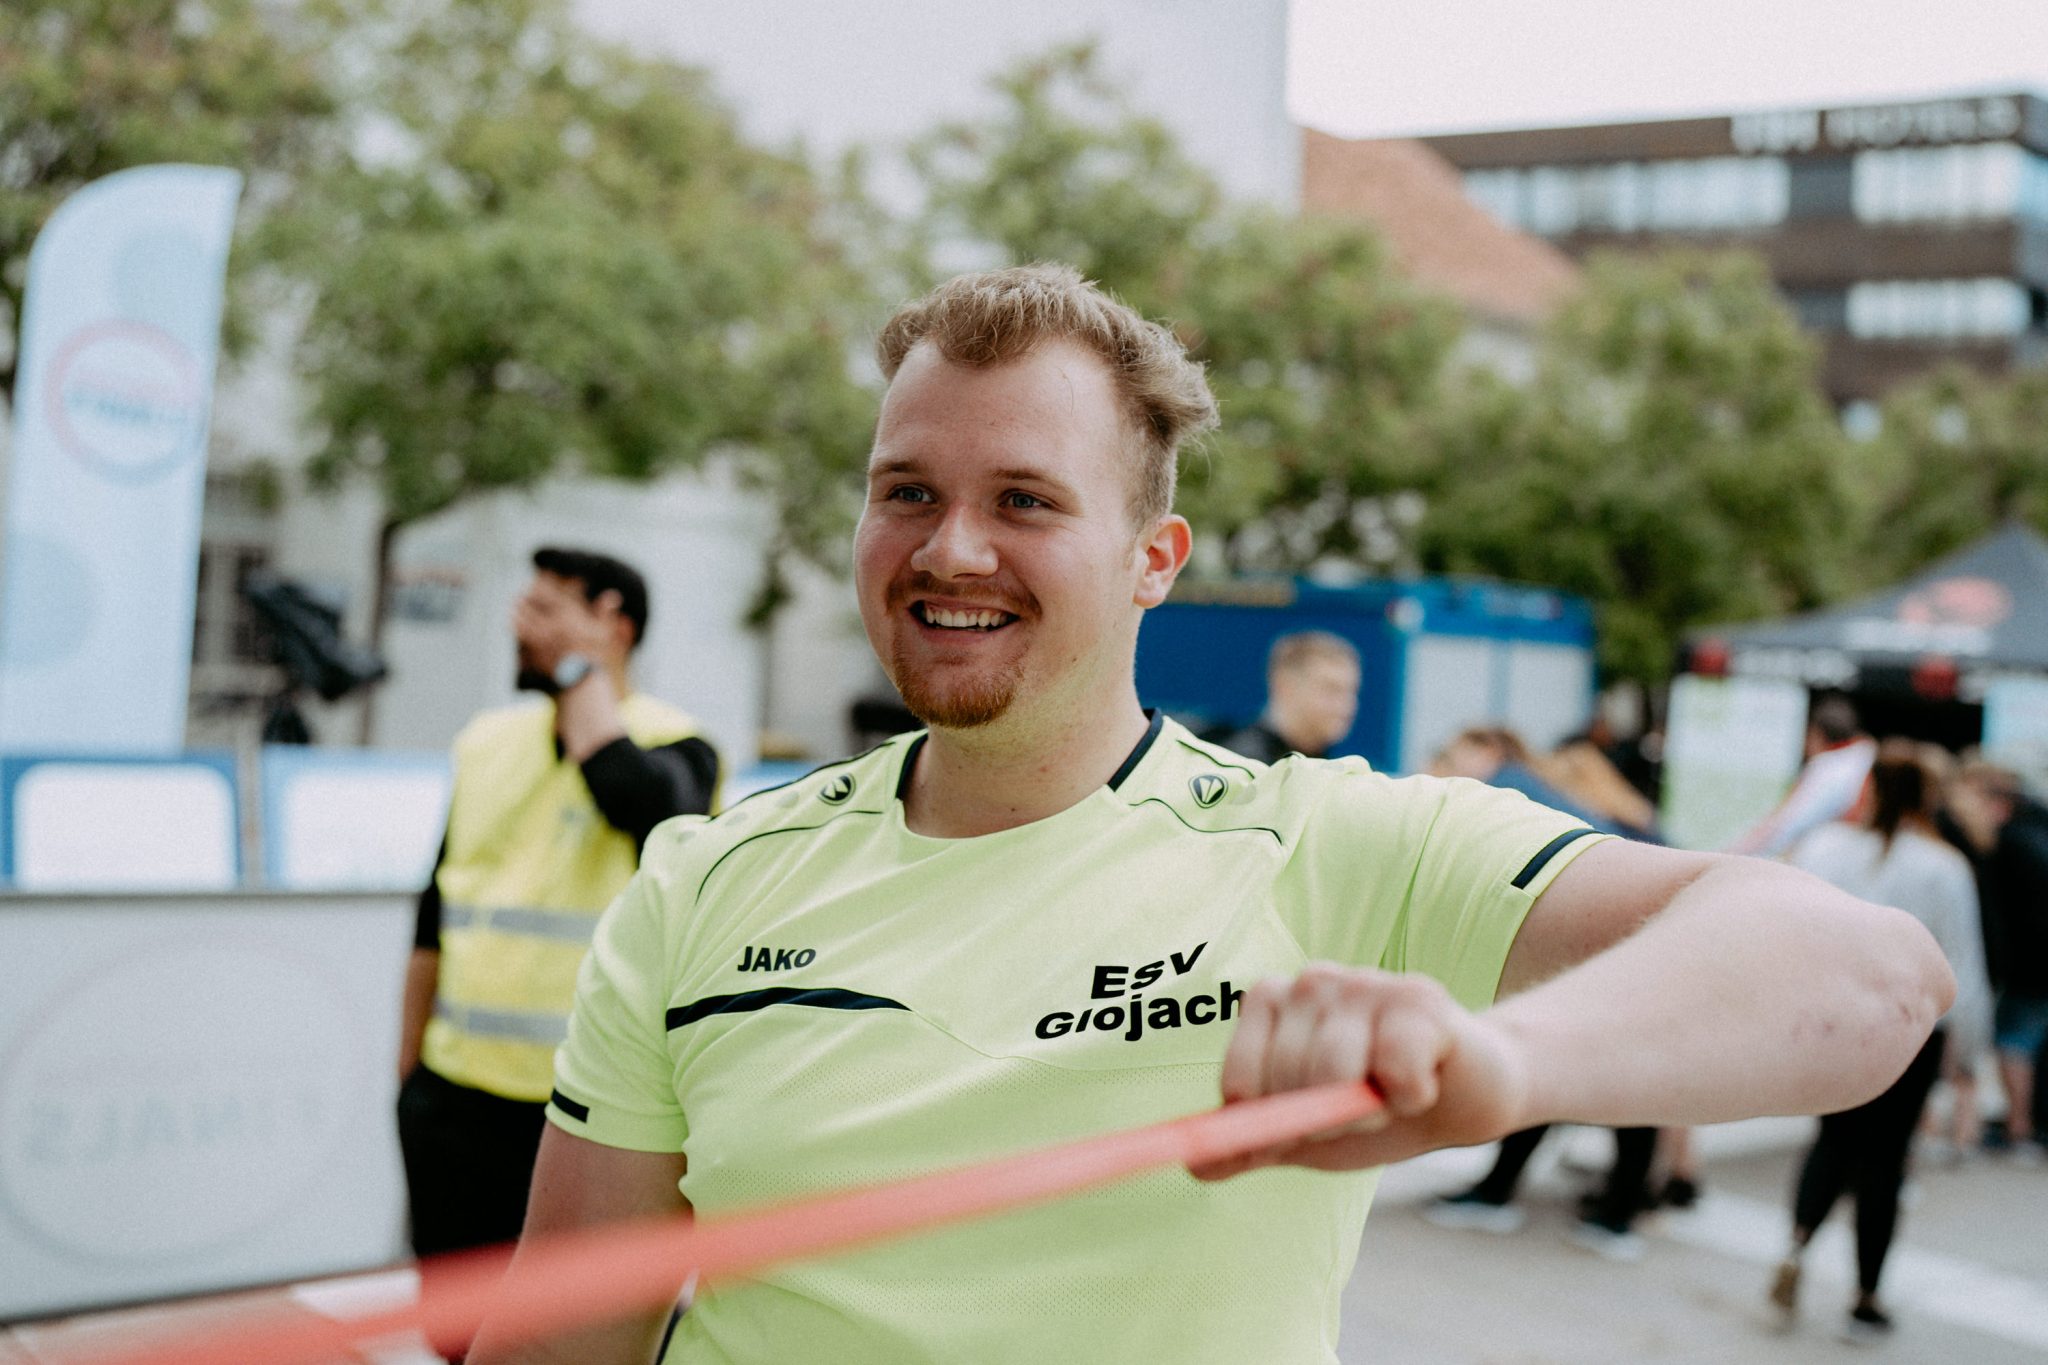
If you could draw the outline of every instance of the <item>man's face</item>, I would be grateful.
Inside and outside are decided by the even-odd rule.
[[[1056,697],[1083,709],[1127,687],[1141,610],[1163,599],[1187,553],[1186,523],[1174,516],[1141,531],[1129,519],[1132,477],[1127,431],[1107,367],[1076,344],[1044,343],[1020,359],[982,370],[950,364],[928,343],[913,348],[885,395],[869,469],[867,502],[855,540],[856,583],[863,620],[873,648],[913,714],[936,728],[966,729],[991,724],[1018,709]]]
[[[516,686],[523,691],[553,691],[553,670],[567,650],[570,628],[590,614],[591,606],[585,596],[583,583],[539,569],[513,606],[511,621],[517,656]]]
[[[1274,673],[1270,685],[1270,710],[1282,737],[1303,753],[1318,757],[1350,732],[1356,713],[1361,679],[1358,667],[1342,657],[1315,654]]]

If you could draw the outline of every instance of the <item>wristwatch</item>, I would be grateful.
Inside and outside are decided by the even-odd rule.
[[[564,654],[553,670],[551,676],[554,691],[558,694],[568,691],[589,676],[595,667],[593,660],[587,655],[576,652]]]

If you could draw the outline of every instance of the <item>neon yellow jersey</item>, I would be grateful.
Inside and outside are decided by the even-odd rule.
[[[1158,720],[1117,778],[1063,813],[973,840],[928,839],[906,828],[898,788],[921,739],[911,734],[707,819],[670,820],[648,841],[640,873],[606,914],[583,972],[548,1116],[565,1130],[611,1146],[686,1153],[685,1197],[705,1216],[928,1172],[1197,1111],[1217,1103],[1219,1067],[1245,986],[1320,959],[1429,973],[1474,1009],[1491,1002],[1511,942],[1536,895],[1598,836],[1517,794],[1462,780],[1387,779],[1356,760],[1253,763]],[[665,1361],[890,1365],[1116,1360],[1291,1365],[1335,1361],[1339,1307],[1377,1175],[1274,1168],[1211,1186],[1176,1170],[1156,1171],[1097,1192],[851,1254],[771,1268],[758,1282],[708,1288],[681,1321]]]

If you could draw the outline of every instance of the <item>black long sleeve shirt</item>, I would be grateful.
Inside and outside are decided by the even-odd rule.
[[[641,847],[655,826],[675,815],[708,813],[718,777],[720,759],[711,744],[696,736],[645,750],[623,735],[583,759],[580,768],[593,800],[606,821]],[[433,872],[419,897],[414,946],[430,950],[439,950],[442,916],[437,874],[446,850],[445,838]],[[556,739],[558,760],[562,748]]]

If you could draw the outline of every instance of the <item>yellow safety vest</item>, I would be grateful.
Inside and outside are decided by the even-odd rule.
[[[552,703],[487,711],[467,725],[454,743],[454,778],[445,849],[436,878],[442,901],[441,950],[435,1008],[422,1042],[422,1061],[433,1071],[459,1084],[518,1100],[545,1101],[551,1091],[554,1049],[564,1039],[578,971],[601,913],[637,869],[634,839],[609,824],[597,808],[577,764],[557,755]],[[620,705],[627,736],[645,749],[695,736],[695,723],[680,711],[636,692]]]

